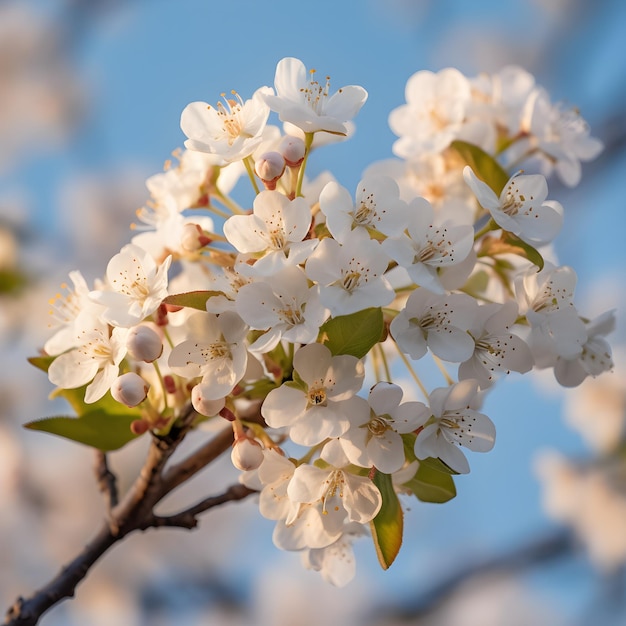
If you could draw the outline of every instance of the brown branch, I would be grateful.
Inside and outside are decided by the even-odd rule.
[[[198,449],[181,462],[170,467],[164,474],[162,482],[163,496],[175,489],[178,486],[186,481],[213,461],[231,447],[233,440],[233,433],[232,428],[228,426],[221,431],[212,439]]]
[[[107,511],[111,511],[118,503],[117,479],[115,475],[109,468],[106,453],[96,449],[96,460],[95,469],[96,477],[100,491],[103,493],[107,506]]]
[[[241,484],[236,484],[231,486],[223,493],[218,495],[205,498],[192,507],[178,513],[166,516],[154,516],[150,524],[151,527],[180,527],[190,529],[196,528],[198,521],[196,516],[214,507],[219,506],[228,502],[241,500],[245,498],[256,491]]]
[[[234,485],[223,494],[205,499],[190,508],[172,516],[158,516],[154,514],[154,506],[172,490],[221,455],[232,443],[232,431],[230,427],[221,432],[185,460],[165,471],[166,464],[192,426],[195,413],[191,407],[165,437],[154,436],[143,467],[132,487],[121,501],[117,503],[117,490],[115,476],[109,471],[104,454],[98,456],[97,475],[100,488],[107,494],[111,507],[105,523],[98,533],[72,561],[62,569],[54,579],[27,598],[20,597],[7,612],[4,624],[8,626],[34,626],[45,612],[60,601],[74,596],[76,587],[83,580],[94,563],[115,544],[134,531],[169,526],[192,528],[197,525],[197,515],[215,506],[247,497],[251,491],[242,485]]]

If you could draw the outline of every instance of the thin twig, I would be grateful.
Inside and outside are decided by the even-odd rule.
[[[192,507],[178,513],[166,516],[154,516],[150,523],[150,527],[180,527],[190,529],[196,528],[198,521],[197,516],[202,513],[214,507],[219,506],[228,502],[242,500],[256,491],[241,484],[236,484],[231,486],[223,493],[218,495],[205,498]]]
[[[186,481],[217,458],[224,452],[229,449],[233,441],[233,433],[232,428],[228,426],[221,431],[205,444],[199,448],[185,459],[179,463],[171,466],[164,473],[161,484],[162,496],[164,496]]]
[[[105,498],[108,513],[118,504],[118,498],[117,479],[115,474],[109,469],[106,453],[96,449],[96,460],[95,469],[96,477],[100,491],[102,492]]]

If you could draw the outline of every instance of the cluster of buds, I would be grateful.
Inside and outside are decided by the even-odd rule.
[[[389,566],[401,547],[403,496],[442,502],[455,496],[454,475],[470,472],[465,450],[484,453],[495,445],[495,425],[481,410],[484,394],[508,373],[551,367],[561,385],[573,386],[612,367],[611,351],[605,337],[615,323],[611,311],[592,321],[579,314],[574,302],[575,272],[543,258],[562,225],[564,208],[549,197],[545,176],[555,171],[567,185],[577,184],[582,161],[595,157],[601,147],[579,115],[559,109],[530,75],[517,67],[470,79],[452,69],[414,74],[407,83],[407,102],[390,114],[398,159],[371,164],[353,193],[329,175],[310,181],[305,174],[309,153],[329,143],[346,139],[368,92],[353,84],[332,92],[328,76],[322,84],[295,58],[280,60],[273,87],[260,87],[248,101],[236,94],[215,106],[194,101],[182,112],[181,127],[187,138],[177,166],[147,180],[152,200],[138,212],[140,232],[109,263],[105,278],[89,288],[78,271],[71,274],[75,290],[54,304],[63,325],[45,346],[49,379],[63,390],[80,389],[87,406],[104,406],[108,393],[129,412],[134,426],[127,439],[146,431],[165,431],[193,406],[199,422],[227,418],[234,430],[233,460],[246,486],[259,491],[260,514],[277,522],[273,539],[278,548],[302,552],[305,563],[337,586],[353,577],[352,539],[370,532],[383,568]],[[251,209],[240,206],[230,193],[246,174],[255,193]],[[441,386],[428,390],[415,369],[418,362],[441,371]],[[415,385],[404,389],[395,381],[408,371]],[[277,114],[283,128],[268,123],[271,111]]]

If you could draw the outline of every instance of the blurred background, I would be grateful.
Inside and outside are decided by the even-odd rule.
[[[197,531],[161,530],[131,537],[108,553],[79,588],[76,599],[62,603],[43,618],[45,626],[196,626],[213,624],[299,626],[328,622],[342,626],[416,624],[429,626],[616,625],[626,623],[626,373],[624,321],[626,253],[626,4],[620,0],[527,0],[462,2],[451,0],[319,0],[315,3],[181,0],[0,0],[0,604],[4,607],[48,581],[89,539],[104,511],[93,476],[91,450],[20,426],[26,421],[64,410],[46,398],[52,387],[25,359],[36,353],[49,334],[48,302],[72,269],[81,269],[89,282],[104,273],[108,259],[130,239],[129,225],[148,196],[144,183],[184,141],[178,120],[185,105],[193,100],[217,101],[221,92],[235,89],[245,98],[261,85],[272,85],[277,61],[291,55],[332,76],[333,86],[358,83],[370,92],[351,140],[314,154],[309,173],[330,169],[344,186],[353,190],[367,164],[390,157],[394,136],[386,125],[389,112],[404,101],[404,84],[414,71],[455,66],[470,77],[515,63],[532,72],[553,98],[577,107],[606,147],[600,158],[583,166],[583,182],[573,190],[550,181],[550,196],[565,206],[565,228],[555,245],[561,265],[572,264],[579,275],[576,306],[588,318],[617,307],[618,327],[612,338],[616,370],[567,393],[556,386],[550,373],[508,379],[489,395],[485,411],[498,426],[498,442],[491,454],[471,456],[472,473],[457,480],[458,498],[442,506],[412,502],[406,516],[404,546],[389,572],[380,570],[370,542],[357,543],[357,578],[338,591],[301,566],[297,555],[278,552],[271,543],[272,523],[261,518],[252,499],[207,513]],[[175,497],[182,503],[222,489],[237,479],[228,461],[202,475]],[[139,467],[143,442],[135,442],[111,457],[123,487]]]

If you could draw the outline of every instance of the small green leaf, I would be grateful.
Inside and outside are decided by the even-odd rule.
[[[28,283],[26,276],[14,269],[5,269],[0,271],[0,294],[9,294],[18,292],[21,289]]]
[[[525,258],[538,267],[539,272],[544,266],[544,260],[541,254],[532,246],[513,234],[507,231],[503,231],[501,237],[498,239],[491,237],[486,237],[483,241],[478,256],[494,256],[504,254],[513,254]]]
[[[331,318],[321,327],[320,332],[324,343],[331,351],[332,355],[348,354],[361,358],[365,356],[373,346],[382,339],[384,328],[382,308],[369,308],[352,314]]]
[[[64,397],[79,417],[62,416],[39,419],[24,424],[25,428],[51,433],[105,451],[117,449],[137,437],[130,429],[132,422],[141,418],[141,410],[137,408],[129,408],[115,401],[109,391],[97,402],[89,404],[84,402],[86,384],[76,389],[56,389],[51,393],[51,398]],[[46,372],[55,357],[29,357],[28,362]]]
[[[382,498],[382,506],[378,514],[370,523],[372,536],[379,561],[383,569],[388,569],[396,558],[402,544],[403,528],[403,512],[397,495],[394,489],[390,475],[376,471],[374,476],[373,481],[380,491]]]
[[[114,400],[109,391],[100,399],[93,403],[87,404],[84,400],[86,385],[81,387],[73,389],[65,389],[57,388],[51,393],[51,398],[62,397],[66,399],[74,410],[79,418],[93,412],[100,411],[115,416],[117,415],[130,416],[134,419],[139,419],[141,415],[140,409],[128,407]]]
[[[456,150],[461,157],[472,169],[477,176],[481,179],[499,196],[510,177],[508,174],[494,158],[477,146],[463,141],[458,140],[452,142],[451,147]]]
[[[164,304],[192,308],[206,312],[206,301],[211,297],[224,294],[219,291],[207,290],[209,291],[195,291],[172,295],[166,297],[163,301]]]
[[[101,410],[94,410],[78,418],[64,416],[44,418],[30,422],[23,425],[28,429],[41,431],[56,435],[105,451],[115,450],[121,447],[136,437],[130,428],[131,423],[136,419],[136,415],[113,415]]]
[[[438,503],[443,503],[448,501],[456,496],[456,488],[449,468],[438,459],[425,459],[420,462],[418,469],[414,477],[402,485],[411,490],[418,499],[425,502]]]
[[[52,356],[37,356],[35,357],[30,357],[27,359],[29,363],[41,370],[47,372],[51,363],[56,358]]]
[[[531,262],[538,267],[538,271],[542,270],[544,266],[544,260],[541,254],[532,246],[511,233],[504,231],[501,238],[507,243],[524,251],[516,253],[526,258]]]

